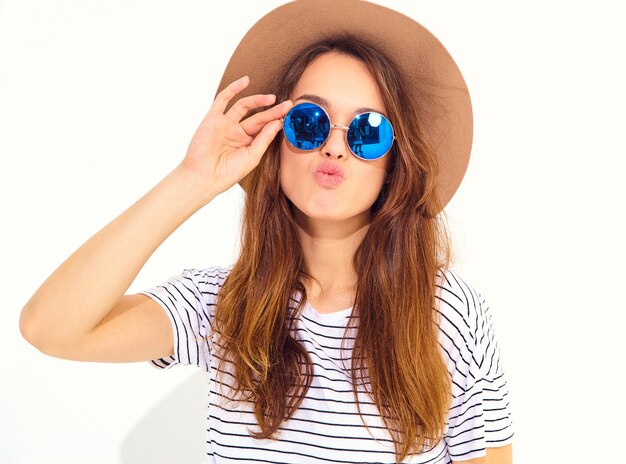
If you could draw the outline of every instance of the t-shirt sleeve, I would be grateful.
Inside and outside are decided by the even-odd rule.
[[[511,443],[514,434],[508,386],[491,312],[486,298],[472,286],[461,278],[455,271],[449,271],[446,275],[447,283],[442,293],[442,333],[441,341],[452,379],[452,398],[446,431],[444,437],[451,458],[455,461],[462,461],[485,456],[487,447],[499,447]]]
[[[150,289],[139,292],[155,300],[164,310],[171,324],[174,340],[174,355],[148,361],[152,367],[162,369],[168,369],[178,364],[187,365],[194,365],[207,372],[210,370],[212,349],[211,328],[214,312],[214,308],[217,294],[228,272],[229,268],[215,267],[204,269],[186,269],[181,273],[168,278],[165,282]]]

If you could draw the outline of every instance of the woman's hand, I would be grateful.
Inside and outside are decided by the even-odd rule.
[[[216,97],[208,113],[196,131],[189,145],[186,155],[180,165],[198,175],[202,182],[206,182],[207,188],[215,195],[227,190],[246,176],[258,163],[275,136],[283,128],[280,118],[284,116],[294,104],[291,100],[287,100],[271,108],[253,115],[241,121],[247,112],[256,108],[271,105],[276,97],[270,94],[258,94],[241,98],[224,114],[225,109],[230,100],[250,83],[247,75],[226,86]]]

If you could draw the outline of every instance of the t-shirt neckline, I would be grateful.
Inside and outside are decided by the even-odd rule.
[[[303,313],[317,320],[322,320],[326,321],[333,320],[340,320],[348,317],[352,313],[353,306],[337,311],[329,313],[321,313],[311,306],[311,305],[307,300],[303,309]]]

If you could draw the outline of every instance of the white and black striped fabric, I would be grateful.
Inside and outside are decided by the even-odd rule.
[[[243,401],[225,402],[229,397],[228,383],[233,381],[232,372],[227,369],[223,385],[216,380],[218,334],[207,339],[218,293],[232,267],[216,266],[203,269],[188,269],[149,290],[141,292],[157,301],[163,308],[171,322],[174,335],[174,356],[148,361],[155,368],[168,369],[179,364],[196,366],[209,374],[207,455],[209,463],[394,463],[393,442],[373,403],[365,391],[358,392],[362,411],[369,427],[368,431],[358,414],[350,380],[350,353],[354,332],[345,329],[353,308],[321,315],[307,302],[297,322],[297,339],[307,348],[314,366],[314,378],[306,397],[295,415],[281,426],[279,436],[274,439],[254,439],[247,430],[259,430],[252,412],[252,404]],[[444,439],[429,450],[409,456],[403,461],[409,463],[448,464],[486,455],[486,448],[510,444],[514,435],[508,388],[490,310],[485,298],[455,271],[449,270],[444,274],[439,272],[437,310],[441,315],[439,343],[452,379],[452,401]],[[294,308],[301,296],[298,291],[293,300]],[[347,351],[339,350],[345,336]]]

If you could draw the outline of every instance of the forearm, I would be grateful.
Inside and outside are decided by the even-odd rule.
[[[199,209],[216,196],[193,174],[178,166],[145,195],[88,240],[58,267],[44,282],[25,305],[20,316],[20,327],[33,339],[47,343],[65,343],[82,336],[94,328],[106,315],[124,294],[148,259],[166,238]]]

